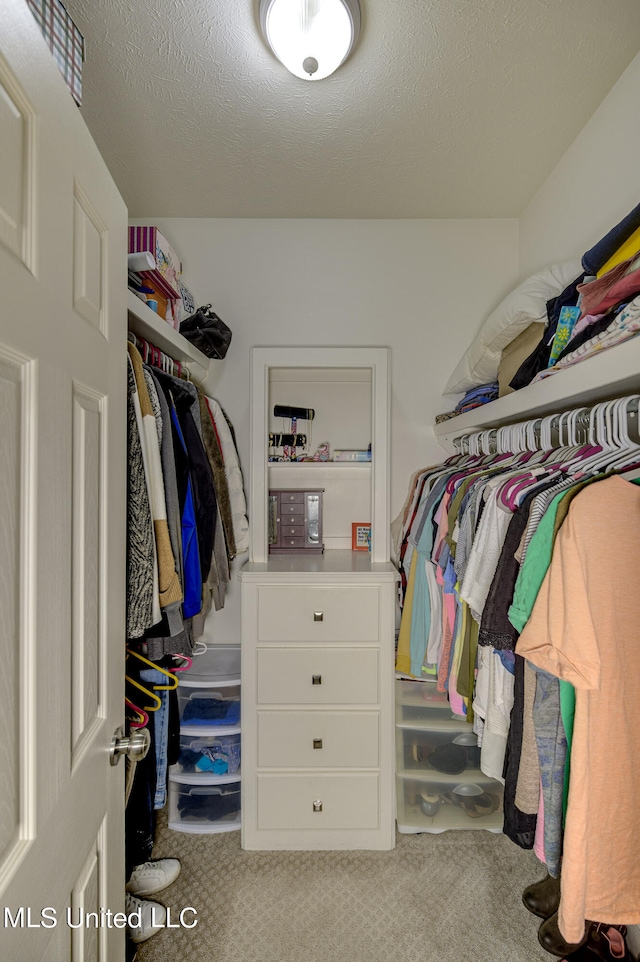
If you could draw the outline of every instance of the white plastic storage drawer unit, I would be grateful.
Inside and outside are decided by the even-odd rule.
[[[179,831],[197,833],[210,833],[240,829],[241,793],[240,768],[241,735],[240,730],[240,646],[209,646],[203,654],[194,655],[192,669],[181,674],[177,693],[180,712],[180,752],[177,764],[173,765],[169,774],[169,828]]]
[[[241,784],[238,778],[217,779],[209,781],[205,778],[196,784],[179,780],[172,774],[169,784],[169,828],[181,831],[201,834],[228,831],[240,827]]]
[[[476,736],[464,718],[452,713],[445,694],[437,691],[435,682],[397,680],[396,687],[397,824],[400,833],[432,832],[436,833],[451,829],[486,829],[496,832],[503,830],[503,785],[480,771],[480,752]]]
[[[241,744],[240,727],[232,732],[213,735],[190,734],[180,733],[180,752],[175,771],[185,781],[203,774],[218,775],[237,774],[240,770],[240,756]]]
[[[218,684],[213,684],[208,687],[178,688],[178,699],[180,714],[181,730],[188,729],[190,732],[194,728],[237,727],[240,723],[240,683],[224,688]]]

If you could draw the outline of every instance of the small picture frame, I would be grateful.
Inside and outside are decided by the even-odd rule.
[[[352,550],[357,551],[371,551],[371,523],[352,523]]]

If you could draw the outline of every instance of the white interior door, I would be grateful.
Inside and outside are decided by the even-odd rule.
[[[66,908],[122,910],[124,900],[123,823],[123,764],[111,769],[108,754],[112,734],[123,718],[126,444],[125,424],[126,210],[24,0],[3,0],[0,39],[0,908],[0,958],[13,962],[123,959],[124,931],[107,927],[72,929],[67,926]]]

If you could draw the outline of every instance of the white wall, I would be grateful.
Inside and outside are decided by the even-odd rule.
[[[638,54],[605,99],[522,214],[520,220],[520,271],[522,278],[554,262],[579,257],[640,202],[640,124],[638,120],[638,106],[640,95],[640,54]]]
[[[517,221],[513,220],[416,220],[394,221],[147,219],[140,221],[159,225],[183,261],[184,280],[200,302],[209,302],[234,332],[228,357],[220,364],[214,391],[236,428],[243,466],[249,468],[249,349],[256,345],[368,345],[392,347],[392,470],[391,491],[392,517],[397,514],[405,498],[410,474],[418,467],[444,458],[432,435],[433,416],[443,409],[442,387],[484,318],[516,282],[518,271]],[[236,591],[232,590],[228,608],[215,617],[216,641],[237,641]]]
[[[392,347],[392,511],[401,507],[411,470],[443,454],[432,439],[433,416],[442,409],[441,388],[483,319],[518,278],[517,222],[512,220],[361,221],[150,219],[146,222],[158,224],[183,260],[184,280],[199,301],[212,302],[214,309],[233,330],[231,349],[221,368],[216,390],[237,431],[243,463],[248,462],[249,398],[249,348],[255,345],[375,345]]]

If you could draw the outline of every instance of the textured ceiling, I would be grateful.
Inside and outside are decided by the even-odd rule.
[[[274,58],[259,36],[254,0],[64,0],[87,40],[83,114],[133,216],[382,218],[518,216],[640,47],[640,2],[636,0],[361,0],[363,28],[355,53],[331,78],[314,83],[293,78]]]

